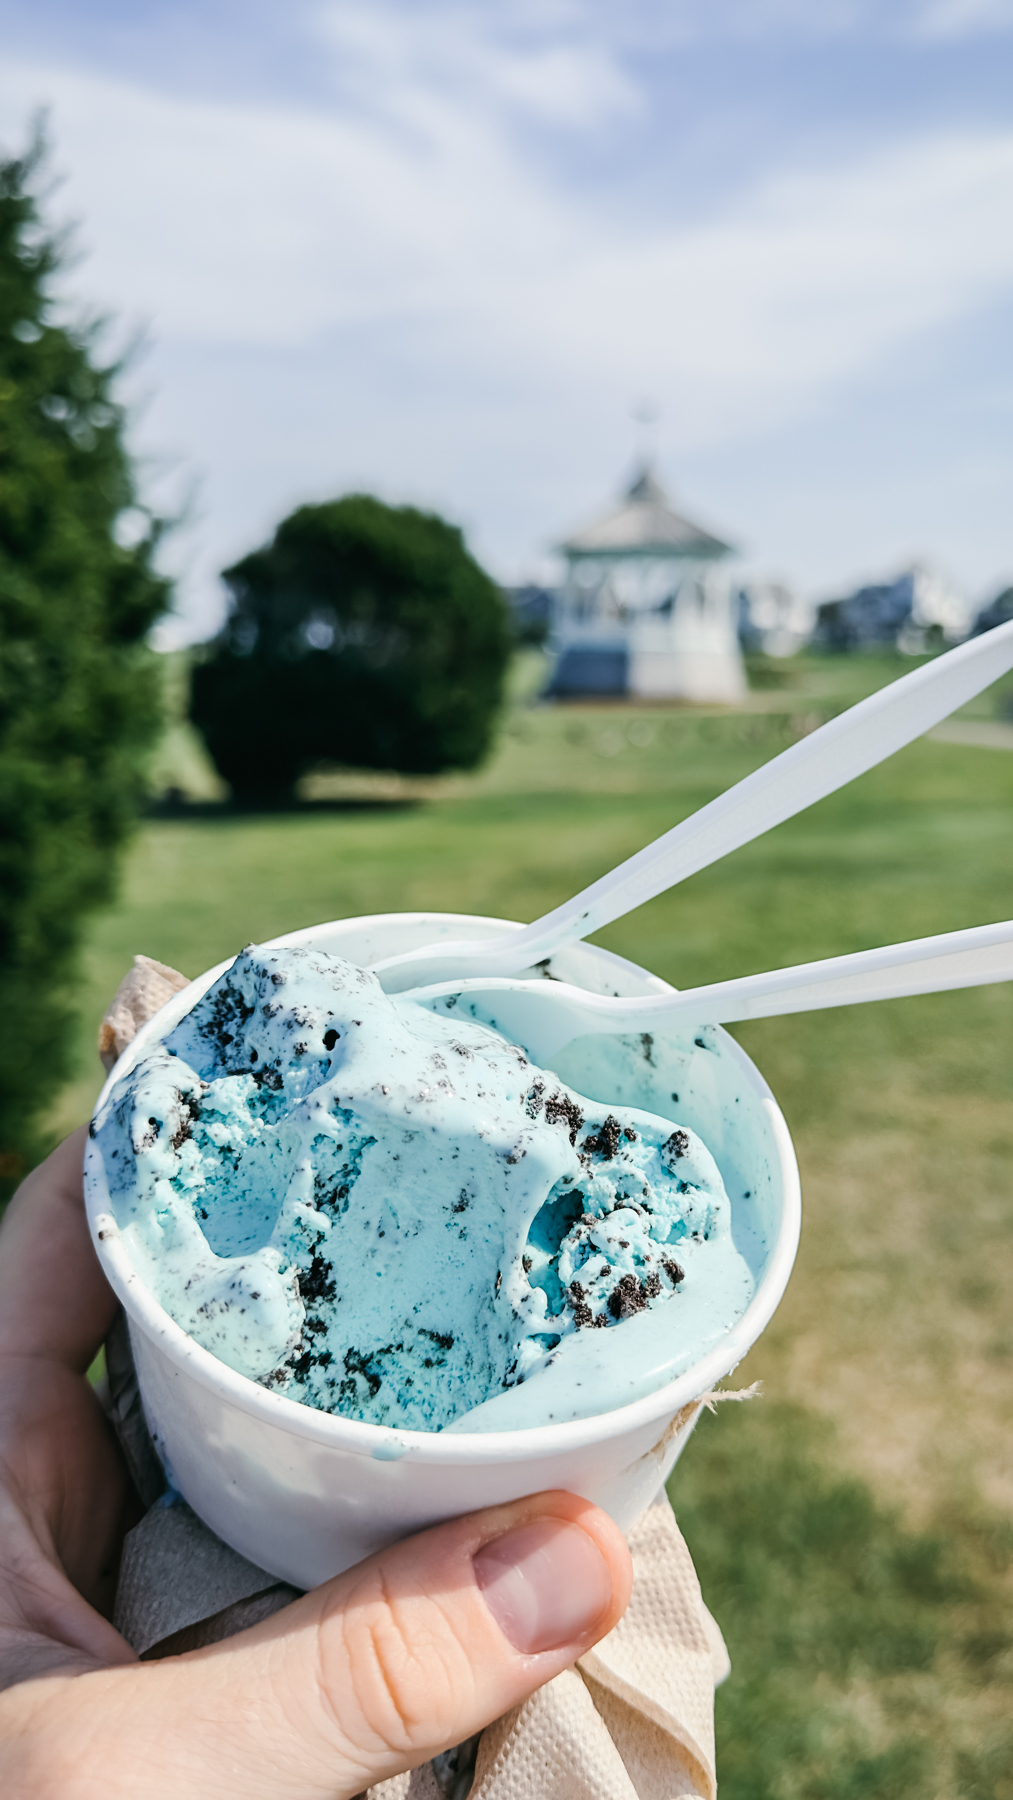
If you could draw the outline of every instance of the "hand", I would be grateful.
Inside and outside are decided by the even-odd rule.
[[[0,1234],[0,1789],[11,1800],[218,1800],[343,1800],[462,1741],[567,1667],[616,1623],[630,1595],[630,1560],[622,1535],[605,1514],[569,1493],[550,1493],[478,1512],[420,1534],[340,1575],[251,1630],[197,1652],[142,1664],[109,1622],[121,1536],[136,1517],[136,1502],[110,1428],[84,1376],[116,1310],[88,1237],[81,1192],[82,1133],[76,1133],[27,1179],[11,1203]]]

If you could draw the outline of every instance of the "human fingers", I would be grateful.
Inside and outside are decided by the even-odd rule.
[[[0,1687],[14,1683],[42,1661],[56,1668],[75,1650],[98,1667],[110,1661],[133,1660],[130,1650],[105,1621],[112,1608],[122,1534],[136,1519],[136,1502],[114,1435],[83,1375],[45,1357],[0,1357]]]
[[[5,1791],[71,1794],[75,1800],[181,1800],[198,1790],[210,1800],[345,1800],[469,1737],[571,1664],[615,1624],[630,1597],[630,1558],[620,1531],[604,1513],[571,1494],[555,1492],[471,1514],[392,1547],[330,1582],[252,1630],[205,1650],[153,1664],[80,1676],[68,1683],[31,1683],[0,1700],[0,1742],[13,1741]],[[12,1736],[2,1708],[19,1697],[32,1719]]]
[[[45,1356],[82,1371],[90,1364],[111,1323],[117,1303],[103,1275],[89,1235],[83,1201],[82,1167],[87,1128],[83,1127],[65,1140],[19,1187],[0,1226],[0,1355]]]
[[[111,1606],[118,1549],[133,1500],[118,1447],[84,1374],[107,1330],[115,1304],[95,1257],[84,1216],[81,1172],[85,1135],[81,1130],[65,1141],[19,1188],[0,1229],[0,1686],[14,1685],[31,1670],[134,1660],[131,1650],[100,1614]]]

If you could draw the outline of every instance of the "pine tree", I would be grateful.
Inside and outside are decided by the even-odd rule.
[[[74,1019],[68,1000],[83,914],[110,896],[117,859],[143,790],[143,755],[158,730],[160,679],[145,634],[169,603],[167,585],[152,568],[159,527],[140,510],[124,437],[124,414],[114,395],[119,368],[99,360],[96,329],[58,322],[52,289],[62,247],[44,223],[40,198],[43,146],[38,138],[26,155],[0,161],[0,1178],[8,1190],[40,1148],[40,1117],[68,1072]],[[131,519],[143,522],[138,542],[120,542],[116,530]]]

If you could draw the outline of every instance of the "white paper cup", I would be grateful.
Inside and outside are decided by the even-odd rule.
[[[585,1419],[513,1432],[450,1435],[389,1429],[320,1412],[286,1399],[235,1372],[200,1346],[173,1321],[135,1271],[111,1211],[101,1155],[90,1141],[85,1162],[86,1205],[100,1263],[126,1311],[144,1408],[157,1447],[176,1487],[211,1529],[248,1559],[295,1586],[310,1588],[394,1540],[463,1512],[555,1487],[575,1492],[602,1506],[627,1532],[650,1503],[674,1464],[698,1415],[700,1397],[733,1369],[766,1326],[784,1291],[797,1249],[800,1221],[799,1177],[791,1139],[779,1108],[757,1069],[727,1033],[711,1027],[696,1040],[681,1034],[617,1042],[609,1093],[594,1093],[581,1081],[582,1044],[569,1045],[553,1066],[566,1082],[602,1102],[634,1104],[675,1118],[696,1131],[714,1155],[733,1202],[736,1230],[766,1245],[755,1294],[746,1312],[714,1349],[678,1378],[632,1404]],[[458,915],[414,913],[379,915],[328,923],[272,940],[273,945],[312,945],[362,964],[439,939],[484,938],[519,928],[509,921]],[[656,976],[601,949],[582,943],[563,948],[550,962],[553,975],[596,992],[627,996],[670,991]],[[166,1035],[228,966],[225,962],[193,981],[140,1030],[106,1082],[98,1105],[152,1043]]]

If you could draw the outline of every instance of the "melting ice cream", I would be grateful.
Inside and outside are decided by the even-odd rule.
[[[116,1085],[92,1127],[102,1154],[113,1210],[135,1267],[176,1323],[227,1365],[287,1398],[374,1424],[424,1430],[507,1430],[592,1415],[641,1396],[695,1362],[742,1315],[753,1292],[754,1276],[734,1245],[729,1201],[713,1158],[698,1136],[677,1121],[583,1099],[488,1026],[384,993],[374,975],[335,956],[305,948],[246,949],[176,1028]]]

